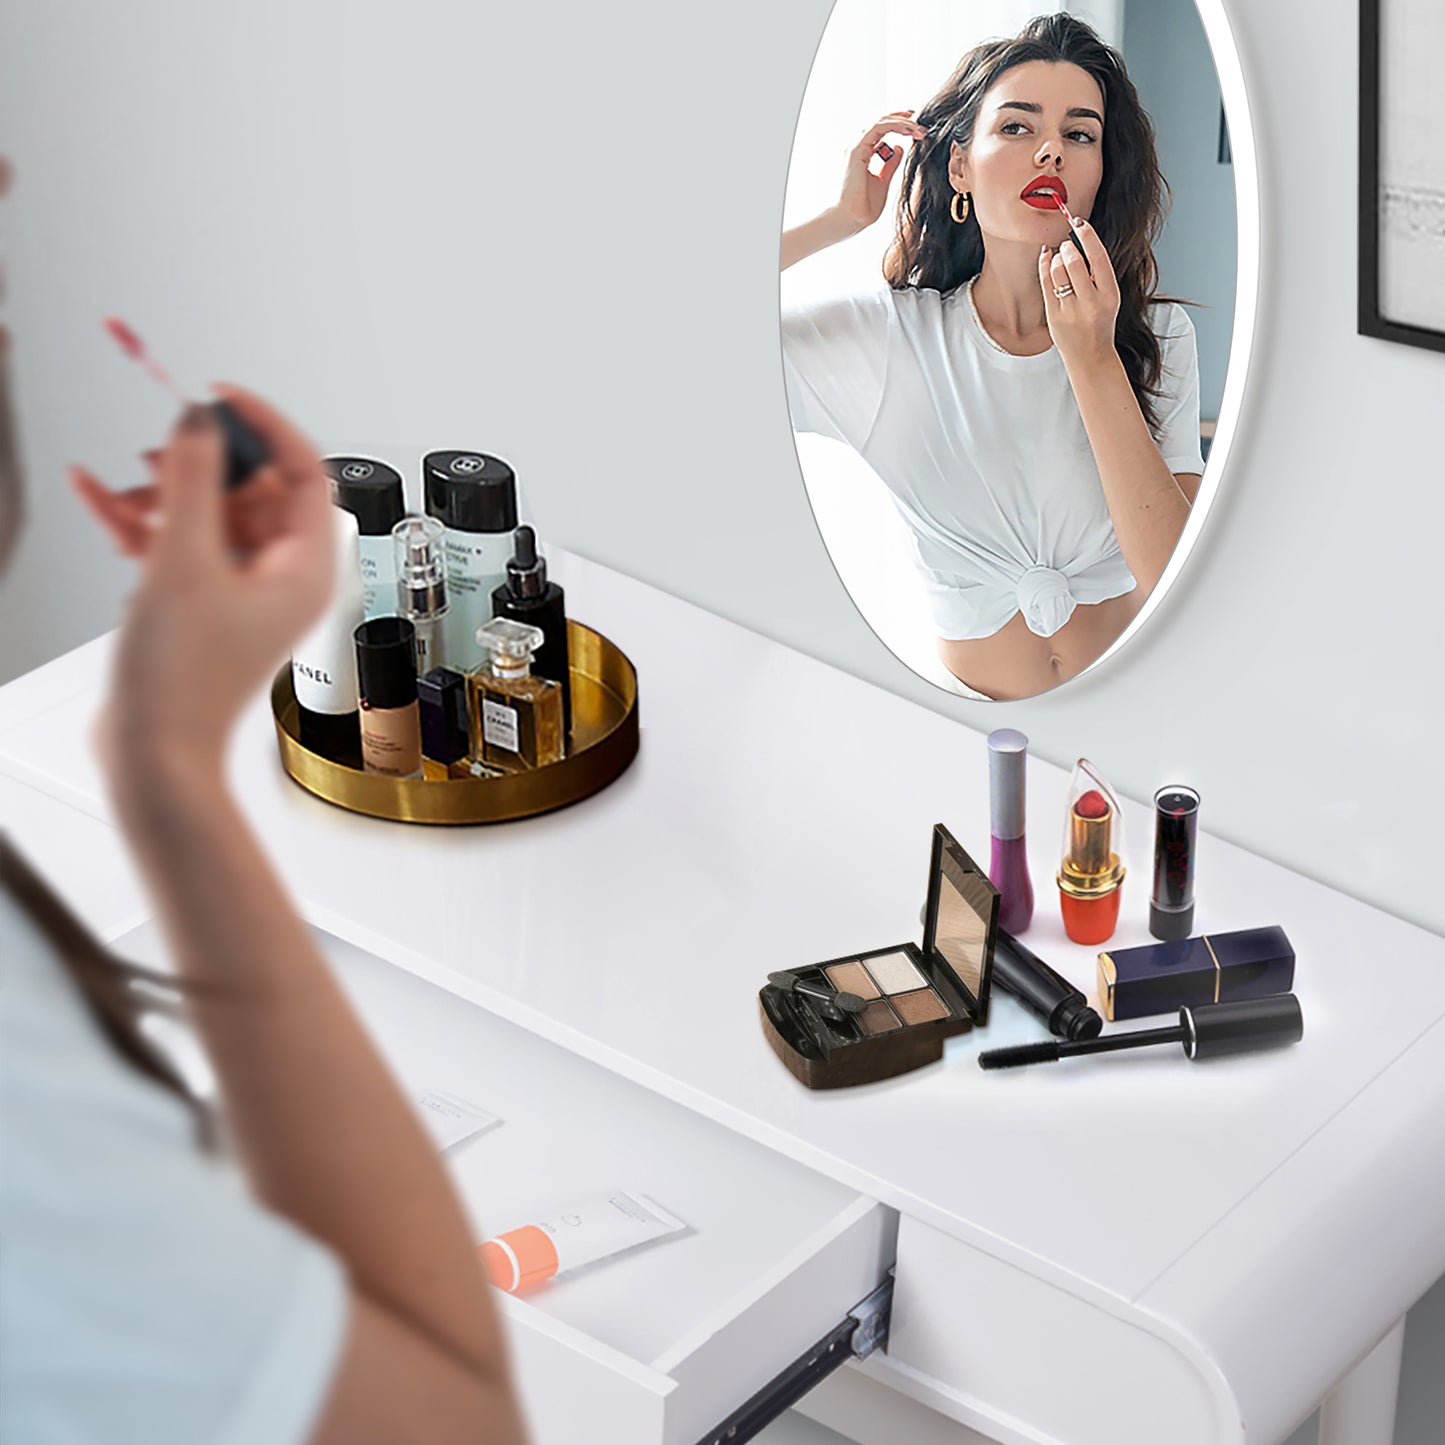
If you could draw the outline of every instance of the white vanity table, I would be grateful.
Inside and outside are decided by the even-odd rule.
[[[690,1445],[896,1270],[889,1346],[820,1386],[801,1408],[868,1445],[996,1440],[1018,1445],[1211,1445],[1280,1441],[1329,1394],[1325,1439],[1386,1445],[1393,1408],[1399,1320],[1445,1270],[1445,943],[1213,837],[1200,836],[1198,929],[1283,924],[1296,948],[1306,1036],[1294,1049],[1192,1067],[1175,1048],[985,1075],[973,1060],[979,1048],[1043,1036],[1043,1028],[997,991],[989,1028],[952,1042],[944,1062],[882,1085],[816,1094],[799,1087],[766,1047],[755,997],[768,972],[919,937],[932,824],[942,820],[982,863],[988,859],[987,764],[982,735],[606,569],[553,553],[572,611],[628,652],[640,674],[641,752],[629,772],[597,798],[541,819],[489,828],[431,829],[374,821],[320,803],[284,777],[263,700],[247,715],[233,765],[240,797],[403,1077],[457,1089],[506,1122],[457,1152],[454,1172],[481,1229],[491,1232],[613,1183],[644,1190],[689,1222],[692,1232],[522,1299],[504,1299],[538,1445]],[[154,956],[156,935],[85,746],[110,647],[104,637],[0,689],[0,818],[88,922],[136,956]],[[1028,944],[1091,993],[1095,951],[1065,941],[1052,887],[1068,774],[1034,759],[1029,774],[1029,831],[1038,907]],[[1126,884],[1117,947],[1146,942],[1151,810],[1126,802]]]

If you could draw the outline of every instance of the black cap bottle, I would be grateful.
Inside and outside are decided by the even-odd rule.
[[[509,464],[499,458],[478,452],[452,450],[427,453],[422,463],[426,512],[444,523],[447,580],[450,608],[444,628],[443,650],[449,665],[464,671],[483,660],[475,638],[476,630],[492,618],[492,590],[505,582],[512,535],[518,519],[515,474]]]
[[[515,551],[506,568],[507,581],[492,592],[491,601],[495,616],[532,625],[541,630],[544,640],[533,656],[532,669],[536,675],[555,681],[561,686],[564,718],[564,736],[570,737],[572,721],[569,659],[564,591],[559,585],[548,581],[546,562],[537,552],[534,528],[525,524],[515,529]]]
[[[335,455],[322,458],[322,466],[332,483],[333,502],[355,515],[358,523],[364,618],[396,613],[396,568],[392,531],[405,513],[403,480],[399,472],[382,462],[359,456]]]
[[[392,615],[364,621],[354,632],[360,700],[360,732],[364,770],[405,778],[423,777],[421,736],[415,657],[415,631],[410,620]]]

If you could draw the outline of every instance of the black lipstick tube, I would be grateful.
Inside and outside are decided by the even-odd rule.
[[[1072,1040],[1093,1039],[1102,1032],[1102,1017],[1087,1003],[1083,993],[1009,933],[1000,928],[997,933],[993,961],[993,982],[1013,995],[1045,1022],[1051,1033],[1060,1038]]]
[[[1192,788],[1176,784],[1161,788],[1155,795],[1156,821],[1153,880],[1150,910],[1150,932],[1157,940],[1172,941],[1188,938],[1193,931],[1194,903],[1194,864],[1199,796]]]

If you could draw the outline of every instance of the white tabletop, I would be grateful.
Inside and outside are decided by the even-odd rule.
[[[1175,1048],[988,1075],[975,1065],[977,1050],[1045,1032],[999,994],[990,1028],[954,1041],[944,1062],[888,1083],[819,1094],[804,1090],[771,1055],[758,1026],[756,994],[767,972],[919,937],[932,824],[942,820],[983,865],[989,849],[986,750],[983,735],[595,564],[560,554],[551,559],[573,615],[608,634],[638,665],[643,735],[637,763],[604,794],[551,816],[497,827],[446,829],[398,825],[348,814],[306,795],[282,774],[264,700],[247,715],[234,759],[238,791],[310,918],[336,933],[940,1229],[1087,1297],[1134,1302],[1272,1181],[1276,1249],[1288,1252],[1348,1182],[1349,1160],[1317,1149],[1308,1190],[1277,1187],[1281,1167],[1328,1131],[1388,1128],[1394,1115],[1372,1115],[1371,1099],[1398,1101],[1389,1076],[1433,1029],[1434,1043],[1409,1057],[1411,1118],[1445,1112],[1445,944],[1439,939],[1203,833],[1198,847],[1198,931],[1281,924],[1295,946],[1306,1039],[1288,1050],[1195,1067]],[[86,730],[104,684],[109,642],[103,638],[0,690],[0,769],[105,819],[100,778],[86,751]],[[1029,945],[1091,993],[1095,952],[1064,940],[1053,884],[1069,775],[1036,759],[1029,766],[1028,830],[1038,904]],[[1152,819],[1148,806],[1126,801],[1124,912],[1112,946],[1146,943]]]

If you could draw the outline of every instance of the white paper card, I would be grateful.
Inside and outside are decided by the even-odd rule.
[[[450,1091],[428,1088],[413,1092],[412,1098],[418,1107],[424,1124],[440,1150],[445,1151],[501,1123],[500,1117],[487,1112]]]

